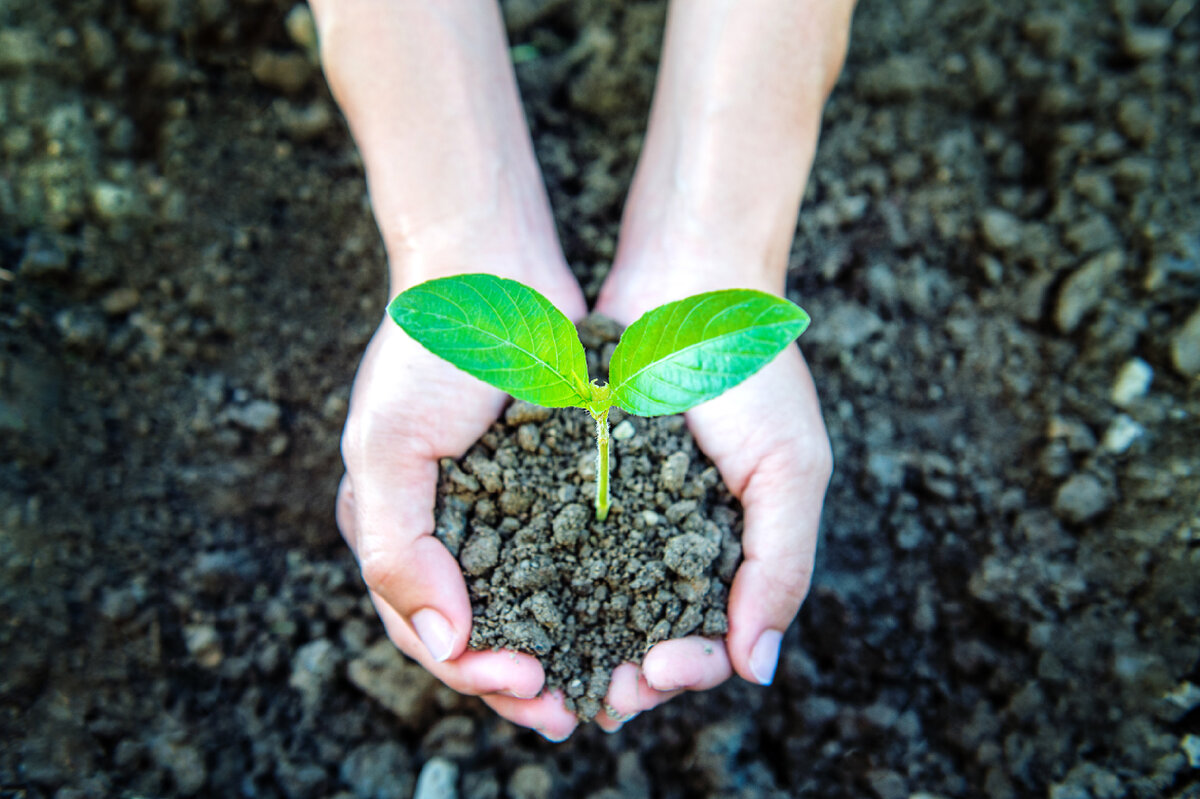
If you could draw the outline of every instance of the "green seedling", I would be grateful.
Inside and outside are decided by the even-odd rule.
[[[426,349],[464,371],[521,400],[546,407],[581,407],[595,420],[597,444],[596,517],[603,522],[609,511],[610,444],[608,414],[614,405],[631,414],[646,417],[680,413],[717,396],[755,374],[804,331],[810,322],[808,314],[790,301],[749,289],[731,289],[700,294],[650,310],[626,329],[611,356],[608,384],[589,381],[585,354],[573,323],[542,295],[519,282],[484,274],[468,274],[432,280],[401,293],[388,305],[389,316]]]

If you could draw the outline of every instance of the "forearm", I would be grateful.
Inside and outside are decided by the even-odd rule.
[[[468,271],[512,271],[514,263],[562,264],[548,203],[521,108],[498,5],[476,0],[311,0],[320,35],[323,65],[330,85],[362,153],[374,212],[390,257],[394,291],[438,274]]]
[[[664,260],[663,268],[692,270],[682,281],[699,284],[734,281],[730,274],[698,274],[707,270],[741,270],[736,278],[741,284],[781,292],[798,209],[815,150],[823,106],[841,67],[847,42],[852,0],[675,0],[670,8],[666,38],[648,133],[626,209],[616,268],[640,268],[644,258]],[[690,254],[691,264],[669,263]],[[679,284],[680,274],[669,278]]]

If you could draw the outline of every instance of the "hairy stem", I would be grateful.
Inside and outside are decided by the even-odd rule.
[[[596,490],[595,507],[597,520],[604,521],[608,514],[610,502],[609,483],[610,461],[610,440],[608,420],[608,407],[598,413],[592,413],[596,423],[597,456],[596,473]]]

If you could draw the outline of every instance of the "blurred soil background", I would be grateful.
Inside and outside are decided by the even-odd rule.
[[[384,257],[367,201],[360,162],[317,68],[309,16],[289,0],[0,0],[0,797],[410,797],[421,769],[445,775],[459,797],[963,797],[1200,797],[1200,11],[1192,0],[862,1],[846,69],[830,105],[793,252],[791,293],[816,319],[802,343],[821,391],[836,458],[815,588],[788,637],[775,685],[764,690],[736,681],[642,715],[612,737],[588,726],[557,747],[441,687],[387,644],[332,520],[340,432],[354,368],[385,302]],[[569,260],[592,297],[608,265],[648,109],[665,10],[663,2],[507,0],[505,8],[531,125]]]

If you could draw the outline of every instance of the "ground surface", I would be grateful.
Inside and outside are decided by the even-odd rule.
[[[932,796],[1183,797],[1200,791],[1200,502],[1200,12],[1187,0],[995,3],[863,0],[846,71],[831,104],[794,251],[792,293],[816,319],[802,345],[820,385],[836,458],[815,589],[788,637],[775,686],[760,690],[737,681],[640,716],[613,737],[587,727],[555,747],[442,688],[389,650],[331,520],[339,434],[354,366],[384,303],[382,255],[356,157],[285,3],[159,0],[52,4],[0,1],[0,699],[0,796],[407,796],[426,763],[453,763],[461,796]],[[518,70],[569,260],[592,294],[602,277],[646,114],[664,10],[658,2],[509,0],[512,39],[540,53]]]

